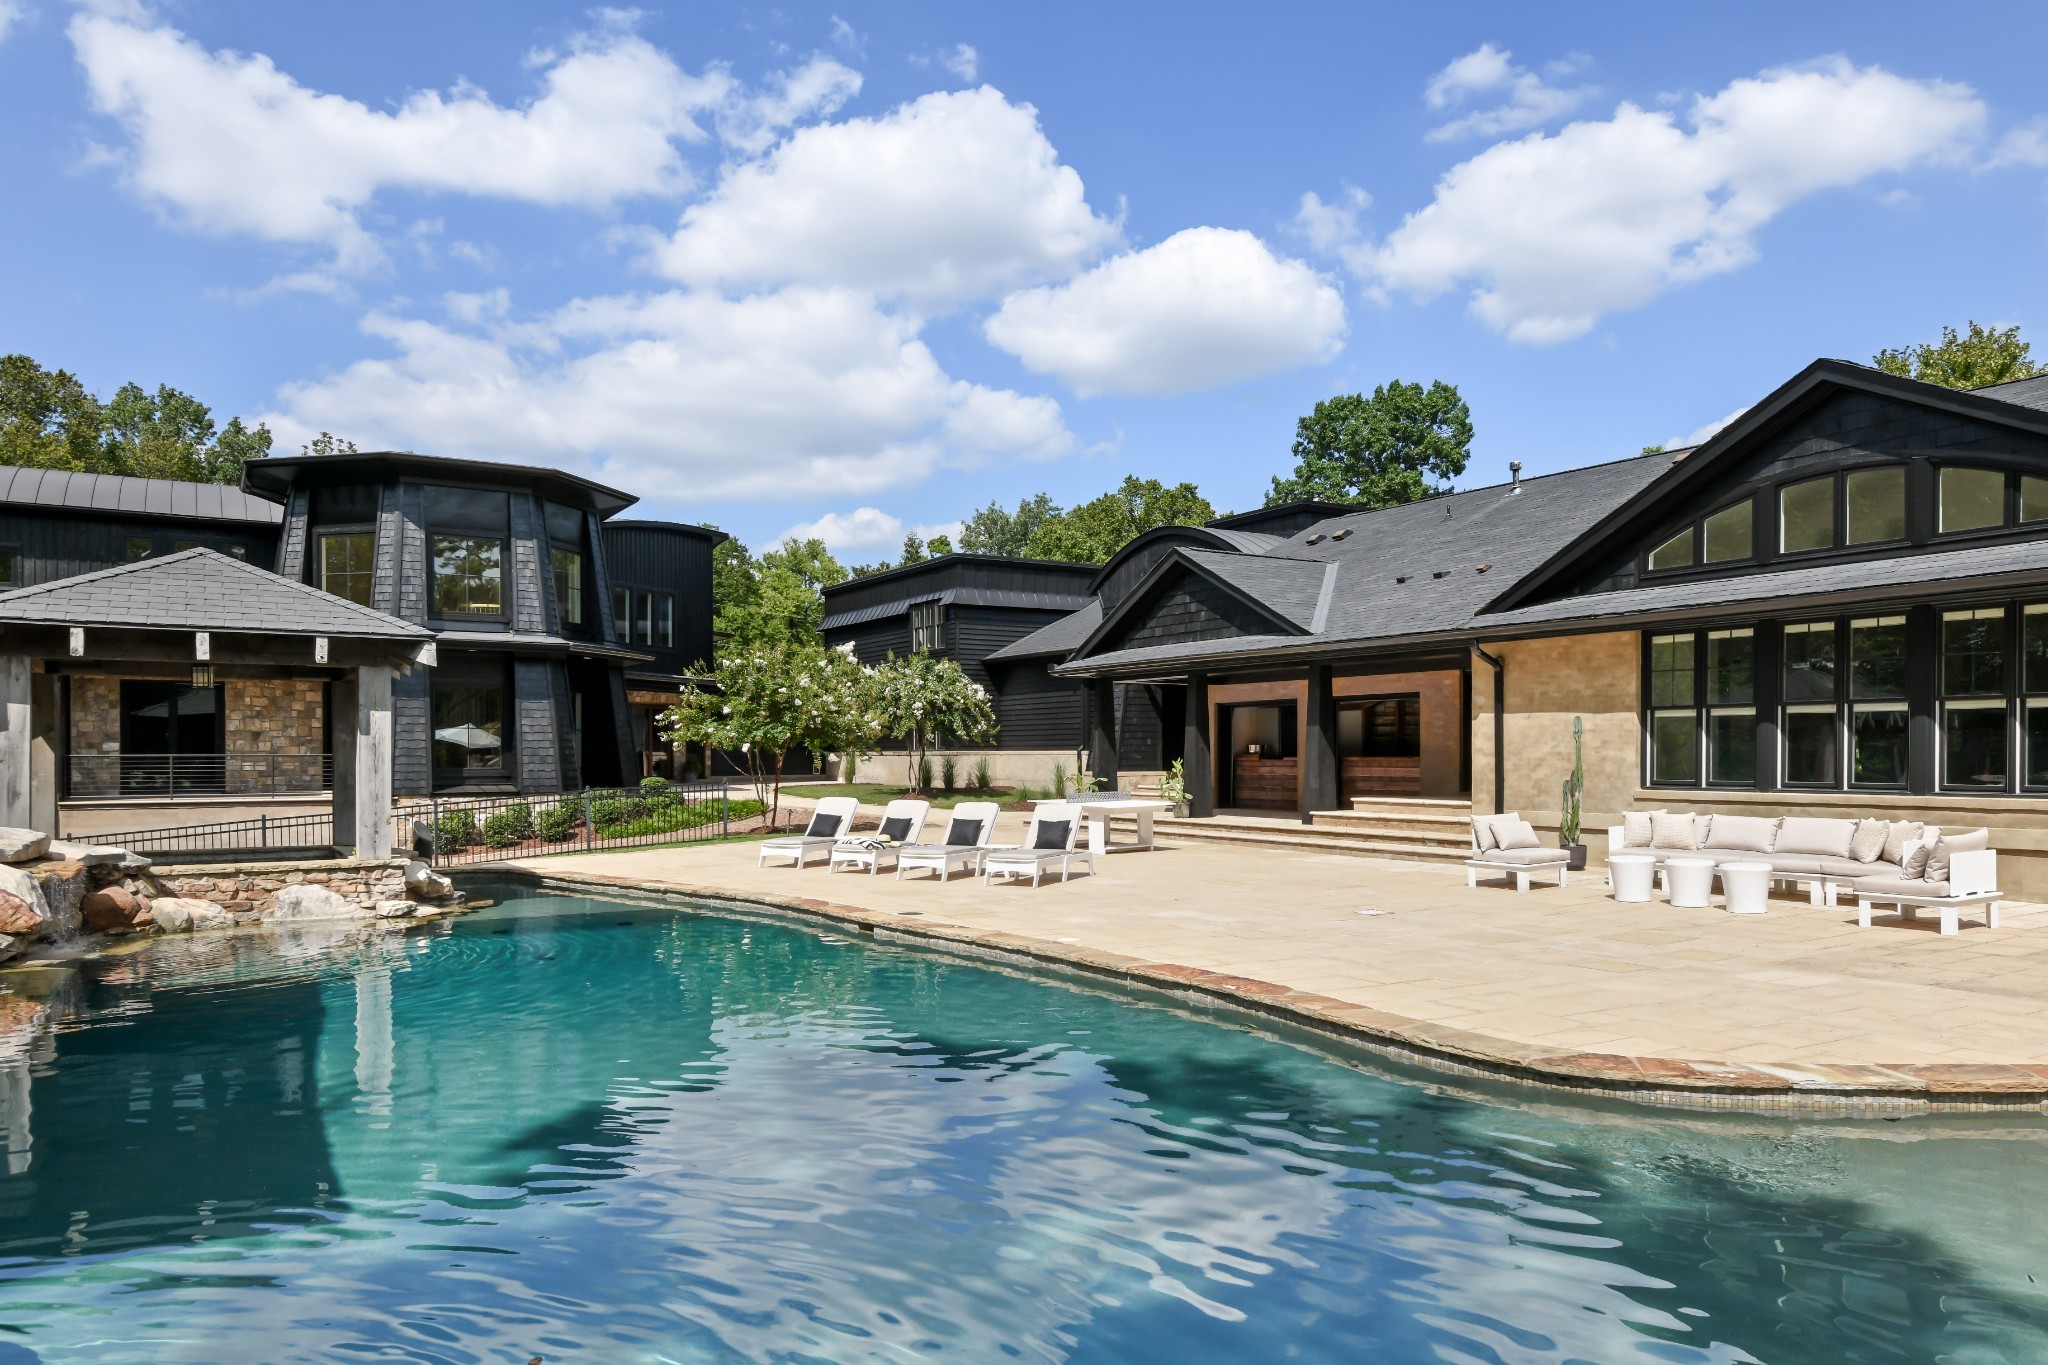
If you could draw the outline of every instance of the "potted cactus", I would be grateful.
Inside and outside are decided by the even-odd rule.
[[[1560,845],[1570,854],[1569,869],[1573,871],[1583,870],[1587,860],[1587,850],[1581,841],[1582,803],[1584,784],[1583,755],[1583,719],[1575,716],[1573,723],[1574,765],[1571,775],[1563,781],[1560,824]]]

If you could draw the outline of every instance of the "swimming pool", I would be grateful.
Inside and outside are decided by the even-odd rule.
[[[2048,1237],[2037,1211],[2048,1177],[2048,1127],[2013,1119],[1822,1122],[1644,1112],[1364,1069],[1213,1015],[767,919],[513,891],[498,908],[405,935],[335,929],[172,938],[73,970],[3,976],[5,1167],[0,1192],[0,1365],[13,1361],[624,1361],[920,1359],[1130,1361],[2014,1361],[2048,1359]]]

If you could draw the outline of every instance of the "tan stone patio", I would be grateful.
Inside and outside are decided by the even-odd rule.
[[[1999,931],[1967,924],[1958,937],[1888,918],[1858,930],[1853,908],[1814,909],[1802,898],[1774,897],[1765,917],[1612,902],[1595,868],[1564,889],[1465,888],[1462,868],[1209,844],[1112,855],[1068,883],[983,885],[957,874],[951,883],[779,866],[758,870],[752,843],[529,859],[526,870],[779,904],[904,931],[1074,962],[1089,969],[1233,996],[1442,1064],[1470,1064],[1523,1078],[1804,1102],[1798,1097],[1913,1097],[2037,1105],[2048,1096],[2048,907],[2008,901]],[[1022,816],[1006,816],[998,842],[1021,837]]]

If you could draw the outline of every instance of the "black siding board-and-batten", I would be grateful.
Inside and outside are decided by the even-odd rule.
[[[202,523],[172,525],[161,521],[112,517],[102,514],[85,516],[0,505],[0,546],[15,550],[15,580],[9,588],[36,586],[129,563],[125,545],[129,538],[151,538],[154,554],[171,554],[174,541],[186,541],[227,553],[238,547],[244,559],[260,568],[272,561],[277,531],[260,526],[210,527]]]
[[[627,524],[602,527],[603,554],[611,582],[673,593],[675,602],[674,645],[667,648],[636,645],[636,649],[655,655],[654,664],[642,666],[661,673],[680,674],[713,659],[712,572],[717,534],[698,527]],[[610,593],[607,585],[603,607],[609,632]]]

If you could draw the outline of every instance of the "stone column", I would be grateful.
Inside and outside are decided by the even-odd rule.
[[[32,787],[33,753],[31,661],[25,654],[0,654],[0,826],[33,827],[35,813]]]
[[[1090,767],[1100,789],[1113,790],[1117,787],[1119,763],[1116,705],[1116,684],[1108,680],[1096,680],[1091,685],[1091,741]]]
[[[335,844],[359,858],[387,858],[391,852],[392,760],[392,668],[380,665],[364,665],[334,686],[336,753],[334,767],[333,815]]]
[[[1340,798],[1340,765],[1336,703],[1333,691],[1333,669],[1327,665],[1312,665],[1308,672],[1301,759],[1300,817],[1303,824],[1311,824],[1314,811],[1338,810]]]
[[[1215,785],[1212,772],[1208,676],[1197,673],[1188,677],[1183,760],[1183,772],[1187,790],[1190,817],[1204,818],[1213,816],[1215,811]]]

